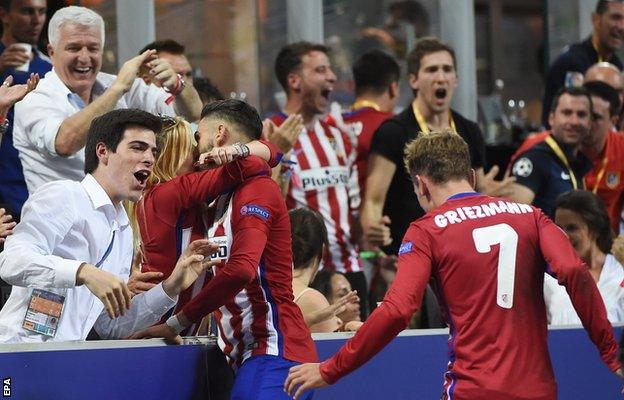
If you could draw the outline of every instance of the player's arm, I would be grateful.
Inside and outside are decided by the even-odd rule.
[[[408,326],[412,314],[420,307],[426,286],[431,274],[431,259],[427,236],[425,232],[412,225],[406,234],[399,255],[397,276],[381,305],[377,307],[355,334],[334,356],[320,364],[305,364],[291,368],[289,375],[285,383],[285,390],[296,397],[306,390],[334,383],[339,379],[356,369],[368,361],[392,340],[397,334]],[[314,376],[308,376],[309,369],[314,371]]]
[[[587,266],[578,257],[564,232],[540,212],[538,219],[540,249],[548,266],[546,272],[558,280],[559,284],[565,286],[576,311],[591,339],[599,350],[601,357],[611,371],[616,372],[621,368],[621,364],[618,360],[617,355],[618,348],[611,325],[607,318],[606,310],[596,284],[588,270]]]
[[[389,243],[387,228],[384,223],[390,222],[387,218],[383,219],[383,209],[392,178],[396,170],[396,165],[391,161],[382,155],[376,154],[370,154],[369,159],[365,197],[361,217],[366,241],[374,246],[379,246],[388,245]]]

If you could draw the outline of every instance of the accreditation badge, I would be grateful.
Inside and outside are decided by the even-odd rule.
[[[54,337],[57,331],[59,322],[65,301],[65,296],[40,289],[33,289],[29,302],[25,317],[22,326],[24,329],[50,337]]]
[[[620,181],[620,173],[621,172],[618,171],[614,172],[608,172],[605,179],[607,187],[611,189],[615,189],[619,185]]]

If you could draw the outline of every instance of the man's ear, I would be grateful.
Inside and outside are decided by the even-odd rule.
[[[219,124],[217,128],[217,132],[216,132],[214,141],[215,146],[219,147],[225,145],[231,137],[231,133],[227,127],[227,126],[223,124]]]
[[[109,157],[110,152],[106,146],[103,142],[99,142],[96,146],[95,152],[100,164],[105,165],[109,164],[108,163]]]
[[[48,43],[47,46],[47,50],[49,57],[53,57],[54,53],[54,49],[52,45]]]
[[[388,91],[390,99],[394,99],[394,98],[398,97],[399,91],[399,85],[397,81],[393,82],[392,81],[388,87]]]
[[[300,74],[294,73],[290,73],[287,78],[288,87],[294,92],[299,92],[301,88],[301,78]]]
[[[410,86],[413,90],[417,90],[419,89],[419,85],[418,78],[416,74],[410,73],[408,76],[408,82]]]

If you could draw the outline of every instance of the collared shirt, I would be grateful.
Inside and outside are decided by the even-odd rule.
[[[124,316],[111,320],[106,313],[103,304],[85,285],[76,286],[76,273],[82,263],[96,264],[104,258],[99,268],[127,281],[133,257],[132,232],[127,215],[121,204],[113,205],[109,197],[93,176],[89,174],[81,182],[67,181],[56,181],[41,186],[25,203],[21,221],[6,242],[4,250],[0,255],[0,277],[14,286],[10,297],[0,313],[0,342],[28,342],[84,340],[93,326],[102,338],[122,338],[157,321],[161,315],[174,305],[175,301],[167,296],[160,285],[133,298],[131,308]],[[56,336],[51,338],[23,329],[22,324],[33,288],[43,289],[66,297]],[[112,240],[112,245],[108,257],[104,256]]]
[[[21,208],[28,196],[28,192],[19,158],[18,153],[13,144],[13,130],[14,110],[12,106],[7,115],[9,123],[8,127],[0,146],[0,181],[0,203],[5,203],[9,205],[13,212],[18,216],[21,212]],[[20,71],[13,68],[7,68],[0,76],[0,82],[3,82],[10,74],[13,78],[13,84],[25,84],[31,72],[32,73],[37,73],[42,77],[53,68],[49,58],[38,50],[33,48],[33,57],[29,64],[28,71]],[[0,54],[2,54],[6,48],[4,44],[0,43]]]
[[[80,98],[70,91],[60,79],[53,69],[41,81],[36,89],[15,106],[16,116],[13,136],[15,149],[18,149],[29,193],[33,193],[38,187],[48,182],[64,179],[79,181],[84,177],[84,148],[68,157],[62,157],[57,154],[55,148],[55,141],[58,130],[64,120],[81,110],[85,105]],[[127,108],[138,108],[156,114],[175,115],[174,109],[165,103],[168,93],[152,85],[147,85],[138,77],[129,91],[120,98],[115,107],[116,109]],[[116,78],[114,75],[99,73],[92,91],[93,99],[97,98],[106,90],[111,87]]]

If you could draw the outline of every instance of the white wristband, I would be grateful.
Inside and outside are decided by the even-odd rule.
[[[167,319],[165,323],[167,325],[177,334],[180,334],[185,328],[186,327],[182,326],[177,316],[178,315],[173,315]]]

